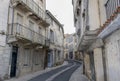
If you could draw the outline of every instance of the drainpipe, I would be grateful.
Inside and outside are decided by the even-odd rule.
[[[9,26],[9,22],[10,10],[12,7],[11,8],[12,3],[11,0],[9,2],[8,13],[7,26],[7,32],[6,39],[6,43],[8,43],[8,34]],[[11,69],[11,65],[12,53],[12,44],[8,45],[11,47],[10,55],[9,64],[9,73],[8,74],[10,75]],[[14,8],[13,6],[12,19],[12,24],[14,21]],[[13,23],[12,25],[12,28],[11,35],[13,31]],[[9,76],[9,77],[10,77],[11,76]]]
[[[12,35],[13,33],[13,28],[14,16],[14,7],[12,6],[12,2],[10,0],[9,4],[8,13],[7,26],[7,35],[8,35],[9,25],[9,19],[10,13],[10,9],[13,8],[12,17],[12,26],[10,27],[12,27],[11,30],[12,30],[11,33]],[[6,42],[8,41],[8,36],[6,38],[7,39]]]
[[[98,0],[98,9],[99,17],[100,27],[102,23],[101,22],[101,18],[100,7],[100,1]]]

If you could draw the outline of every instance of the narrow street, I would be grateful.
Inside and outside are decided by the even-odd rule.
[[[0,0],[0,81],[120,81],[120,0]]]
[[[70,61],[67,63],[69,64],[61,67],[48,72],[38,76],[28,81],[69,81],[70,78],[72,74],[76,69],[80,67],[81,63]]]

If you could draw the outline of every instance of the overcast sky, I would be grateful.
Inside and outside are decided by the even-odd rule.
[[[73,20],[73,12],[72,1],[70,0],[45,0],[47,1],[46,6],[47,4],[47,9],[51,12],[52,12],[53,15],[59,20],[61,24],[64,24],[64,28],[65,34],[68,33],[70,34],[75,32],[75,30]]]

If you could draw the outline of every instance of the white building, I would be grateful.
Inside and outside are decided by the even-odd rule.
[[[50,45],[48,55],[48,67],[54,66],[62,63],[64,61],[63,57],[64,59],[64,46],[63,48],[64,40],[64,34],[63,25],[55,18],[51,12],[47,10],[46,12],[48,17],[47,16],[48,21],[49,19],[50,25],[48,29],[48,37],[50,40]]]
[[[0,11],[0,77],[4,79],[15,77],[23,76],[23,75],[37,71],[38,71],[45,68],[45,59],[47,56],[47,52],[49,45],[49,41],[47,37],[47,33],[46,30],[49,25],[49,24],[46,20],[46,0],[1,0]]]
[[[64,41],[64,59],[75,59],[76,55],[75,54],[76,40],[76,35],[74,34],[65,34]]]
[[[74,15],[74,19],[76,30],[76,31],[78,34],[78,36],[77,51],[82,52],[84,56],[83,58],[84,68],[84,74],[92,81],[119,81],[120,79],[120,60],[119,62],[120,54],[120,23],[119,25],[120,19],[120,0],[73,0]]]

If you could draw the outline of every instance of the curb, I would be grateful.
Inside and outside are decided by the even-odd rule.
[[[24,76],[22,76],[18,78],[14,78],[6,80],[3,81],[27,81],[37,76],[48,72],[61,67],[68,64],[69,63],[64,64],[63,62],[63,64],[56,67],[53,67],[49,69],[47,69],[40,71],[35,72]]]

